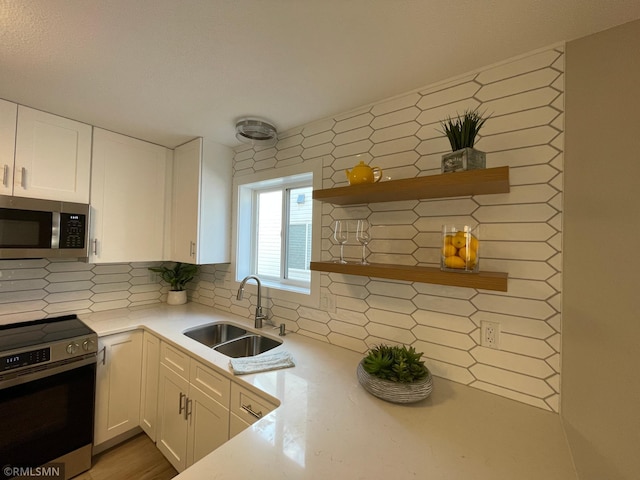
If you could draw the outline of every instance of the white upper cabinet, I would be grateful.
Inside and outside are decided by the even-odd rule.
[[[93,142],[93,161],[91,185],[91,241],[89,262],[94,263],[160,261],[167,258],[168,248],[171,183],[172,151],[163,147],[119,134],[95,128]]]
[[[233,153],[229,147],[198,138],[176,148],[174,153],[173,200],[172,227],[172,246],[171,261],[199,264],[226,263],[230,261],[230,239],[232,164]]]
[[[91,142],[92,126],[22,106],[18,106],[18,115],[13,184],[13,195],[18,196],[89,204],[90,169],[91,165]]]
[[[11,195],[13,190],[13,172],[15,148],[16,122],[17,114],[17,104],[9,102],[4,100],[0,100],[0,194],[5,195]]]

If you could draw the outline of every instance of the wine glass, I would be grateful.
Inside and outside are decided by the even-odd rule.
[[[366,245],[370,242],[371,238],[370,229],[370,222],[366,219],[362,219],[357,222],[356,238],[362,245],[362,259],[360,263],[363,265],[367,265],[371,264],[366,260]]]
[[[347,263],[344,259],[344,253],[343,255],[344,245],[348,239],[348,228],[347,221],[336,220],[334,226],[334,238],[336,242],[340,244],[340,259],[337,263],[345,264]]]

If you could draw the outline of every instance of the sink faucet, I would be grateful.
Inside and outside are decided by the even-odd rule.
[[[257,287],[257,303],[255,313],[255,328],[262,328],[263,324],[263,320],[267,320],[267,315],[263,314],[261,303],[261,283],[258,277],[254,275],[249,275],[242,280],[239,287],[237,295],[237,300],[242,300],[244,291],[244,287],[248,280],[252,279],[256,281]]]

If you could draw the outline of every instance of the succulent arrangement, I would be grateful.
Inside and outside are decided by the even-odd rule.
[[[453,152],[465,148],[473,148],[477,134],[486,121],[490,117],[483,118],[483,114],[479,113],[477,109],[473,110],[466,110],[463,115],[459,115],[455,118],[450,117],[440,123],[443,128],[442,132],[448,137]]]
[[[186,284],[194,278],[198,271],[198,266],[195,265],[177,262],[172,269],[166,266],[154,267],[149,267],[149,270],[160,274],[164,281],[170,284],[172,291],[180,291],[185,290]]]
[[[409,383],[427,378],[429,372],[421,358],[423,352],[417,353],[414,347],[398,346],[392,346],[381,344],[370,349],[367,355],[363,360],[363,368],[369,374],[384,380],[401,383]]]

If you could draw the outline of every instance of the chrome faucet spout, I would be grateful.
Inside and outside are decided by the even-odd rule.
[[[249,275],[242,280],[239,287],[237,294],[237,300],[242,300],[244,292],[244,288],[248,280],[252,279],[255,280],[257,287],[257,301],[255,313],[255,328],[262,328],[262,322],[268,317],[262,313],[262,309],[261,300],[262,302],[261,287],[261,281],[257,276],[253,275]]]

